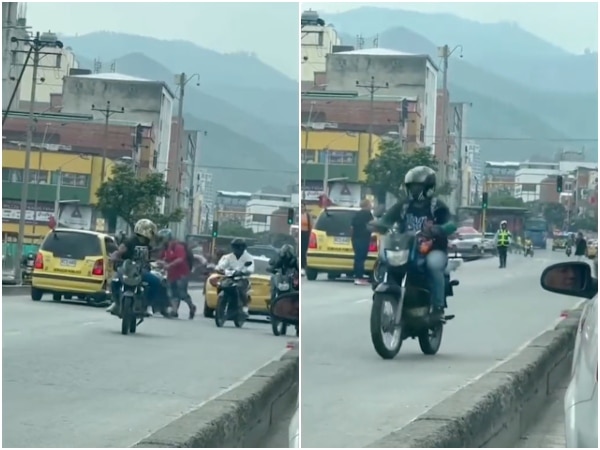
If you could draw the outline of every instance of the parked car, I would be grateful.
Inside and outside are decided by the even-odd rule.
[[[497,248],[494,240],[495,236],[495,233],[490,232],[486,232],[483,237],[483,241],[484,251],[489,253],[496,254],[497,250]]]
[[[597,240],[590,240],[587,242],[586,255],[589,259],[593,259],[597,257],[598,251],[598,244]]]
[[[275,258],[278,254],[279,250],[275,247],[270,245],[252,245],[247,248],[248,253],[256,257],[264,257],[268,259]]]
[[[594,266],[595,277],[593,277],[590,265],[584,262],[566,262],[552,265],[545,269],[541,277],[541,284],[544,289],[558,294],[567,295],[589,299],[585,305],[580,319],[575,342],[570,380],[564,399],[566,448],[598,448],[598,348],[597,259]]]

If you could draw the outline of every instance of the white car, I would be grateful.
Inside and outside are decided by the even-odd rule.
[[[542,287],[551,292],[585,298],[589,299],[582,313],[576,335],[572,368],[569,385],[566,392],[564,400],[566,448],[598,448],[598,327],[597,282],[597,261],[595,266],[596,278],[592,278],[590,266],[583,262],[566,262],[552,265],[545,269],[541,278]]]
[[[459,252],[464,255],[474,256],[475,255],[481,255],[484,250],[484,239],[482,234],[479,233],[475,234],[462,234],[458,235],[458,238],[454,239],[449,242],[450,249],[455,250]]]

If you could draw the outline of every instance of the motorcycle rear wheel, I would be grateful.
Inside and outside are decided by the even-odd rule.
[[[276,336],[285,336],[287,333],[287,324],[280,322],[273,318],[271,318],[271,323],[273,334]]]
[[[392,317],[394,317],[399,304],[399,300],[388,294],[379,294],[374,296],[371,310],[370,325],[370,330],[372,342],[376,352],[380,356],[384,359],[393,359],[399,352],[403,343],[402,334],[402,329],[400,325],[396,325],[392,337],[392,343],[387,343],[385,337],[383,314],[385,306],[389,303],[392,307]],[[394,320],[393,318],[387,320]]]
[[[240,304],[239,303],[238,307],[238,311],[234,319],[234,323],[235,327],[239,328],[243,327],[244,323],[245,323],[247,318]]]

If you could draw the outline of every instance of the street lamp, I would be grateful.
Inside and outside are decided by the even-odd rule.
[[[61,203],[60,196],[61,196],[62,176],[63,175],[62,170],[65,166],[74,161],[80,159],[87,160],[90,158],[86,155],[81,154],[67,161],[58,167],[58,175],[56,192],[54,206],[54,216],[58,227],[59,223],[60,203]],[[66,202],[72,202],[71,200]]]

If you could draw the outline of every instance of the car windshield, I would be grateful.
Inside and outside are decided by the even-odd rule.
[[[324,210],[319,216],[313,229],[325,232],[329,236],[350,236],[351,232],[351,225],[353,218],[357,212],[357,210]]]
[[[89,256],[98,256],[102,255],[102,251],[99,237],[93,234],[70,231],[54,231],[47,235],[40,248],[43,251],[52,253],[54,257],[82,260]]]

